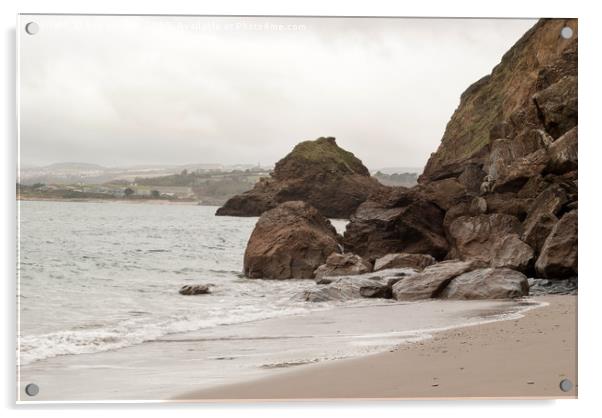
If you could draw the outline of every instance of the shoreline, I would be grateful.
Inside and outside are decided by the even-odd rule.
[[[23,395],[23,385],[34,381],[42,388],[35,400],[59,400],[63,401],[173,399],[184,393],[218,390],[226,385],[253,384],[260,378],[269,378],[312,369],[308,367],[337,364],[340,359],[351,358],[361,359],[372,354],[386,352],[401,344],[425,341],[444,330],[520,317],[526,311],[541,306],[541,302],[529,300],[474,301],[445,301],[434,300],[408,303],[382,303],[354,306],[345,306],[203,329],[186,333],[167,335],[159,339],[119,349],[94,353],[52,357],[20,367],[21,381],[19,393]],[[34,400],[21,395],[21,401]],[[82,385],[87,388],[84,394],[81,390]],[[232,398],[239,398],[237,390]]]
[[[577,295],[551,295],[530,298],[548,305],[524,312],[521,318],[504,320],[457,328],[436,333],[428,340],[400,345],[386,352],[304,366],[276,375],[184,393],[172,399],[177,402],[235,400],[280,401],[284,400],[405,399],[448,399],[452,398],[501,399],[577,399],[577,379],[576,326]],[[570,379],[575,386],[566,393],[560,390],[559,383],[564,378]]]

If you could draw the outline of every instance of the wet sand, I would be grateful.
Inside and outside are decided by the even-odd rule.
[[[402,345],[388,352],[300,367],[278,375],[245,382],[195,391],[177,396],[178,400],[250,399],[269,400],[295,399],[420,398],[575,398],[577,394],[577,296],[547,296],[533,299],[550,305],[529,311],[521,318],[455,329],[438,333],[431,339]],[[574,383],[573,389],[565,393],[559,389],[559,382],[566,377]]]
[[[389,367],[387,357],[371,356],[401,345],[406,348],[419,347],[442,330],[477,324],[502,318],[517,318],[527,309],[541,310],[540,303],[521,301],[452,301],[438,300],[409,303],[380,300],[364,300],[365,305],[336,307],[325,310],[202,329],[197,331],[165,336],[159,339],[120,349],[96,353],[60,356],[24,365],[20,370],[20,401],[62,400],[148,400],[173,399],[192,391],[201,398],[285,398],[371,396],[399,396],[400,392],[394,389],[400,384],[392,375],[382,374],[375,369],[382,366],[389,373],[396,369]],[[33,398],[23,394],[24,384],[37,383],[41,391]],[[358,369],[355,362],[348,363],[339,359],[355,357],[367,370]],[[420,365],[426,367],[431,360],[426,356]],[[401,369],[395,372],[404,380],[405,372]],[[227,385],[241,382],[253,382],[232,386]],[[257,380],[273,376],[275,380]],[[327,379],[319,383],[325,372]],[[475,331],[466,329],[467,336]],[[289,372],[298,369],[300,374]],[[439,351],[435,346],[433,356]],[[422,352],[431,354],[431,349]]]

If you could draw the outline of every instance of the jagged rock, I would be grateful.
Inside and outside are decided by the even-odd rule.
[[[439,297],[445,299],[505,299],[521,297],[529,294],[529,285],[527,277],[523,274],[517,271],[506,268],[485,268],[471,271],[460,275],[454,278],[441,292]]]
[[[577,275],[578,257],[578,218],[577,211],[572,211],[567,213],[558,221],[545,241],[540,255],[535,264],[536,271],[542,276],[546,278],[562,278],[573,277]]]
[[[532,129],[521,133],[512,139],[503,138],[495,140],[492,144],[488,162],[485,169],[495,184],[494,190],[502,188],[509,182],[509,178],[518,178],[518,168],[525,170],[522,165],[517,165],[517,161],[543,149],[545,150],[552,142],[552,138],[544,131],[540,129]]]
[[[347,226],[344,236],[344,248],[367,259],[374,259],[390,253],[400,252],[424,254],[429,254],[436,258],[443,258],[447,252],[448,248],[442,225],[444,213],[438,206],[430,202],[419,199],[413,201],[402,207],[386,207],[376,202],[370,201],[366,202],[360,206]]]
[[[497,267],[511,267],[525,272],[531,265],[534,255],[530,246],[520,240],[519,235],[521,228],[520,222],[514,216],[502,214],[489,214],[471,217],[467,216],[460,217],[453,221],[449,228],[449,234],[452,245],[452,249],[447,258],[459,258],[465,260],[479,260]]]
[[[565,76],[555,83],[544,89],[538,92],[533,96],[533,100],[547,132],[548,132],[555,138],[559,137],[570,129],[577,125],[578,108],[577,89],[577,76]]]
[[[576,125],[576,85],[570,77],[577,77],[577,19],[542,19],[519,40],[504,56],[492,72],[472,85],[462,94],[459,105],[448,123],[439,148],[431,156],[418,182],[423,184],[440,179],[460,176],[467,167],[474,165],[485,165],[490,159],[490,146],[497,139],[514,139],[534,129],[546,130],[554,139]],[[565,25],[573,29],[574,35],[570,40],[562,39],[558,34]]]
[[[463,185],[467,193],[474,195],[480,193],[480,187],[486,175],[485,170],[484,172],[481,164],[467,164],[462,172],[458,177],[458,181]]]
[[[372,265],[362,258],[357,255],[350,253],[341,254],[337,253],[333,253],[326,259],[326,263],[320,266],[315,270],[314,275],[318,280],[324,277],[341,276],[355,275],[367,273],[372,271]]]
[[[547,149],[540,149],[528,155],[517,159],[509,165],[504,168],[503,172],[499,174],[495,180],[494,185],[492,190],[498,192],[504,192],[509,191],[514,192],[518,191],[525,185],[529,178],[541,174],[548,164],[549,160]]]
[[[537,296],[553,294],[576,295],[578,292],[578,283],[577,278],[561,279],[554,280],[531,278],[529,280],[529,294],[533,296]]]
[[[446,211],[443,222],[443,226],[447,237],[449,235],[449,227],[454,220],[462,216],[474,216],[480,214],[480,212],[476,214],[473,210],[472,202],[462,202],[452,207]]]
[[[490,264],[493,267],[506,267],[520,271],[527,271],[531,269],[534,261],[534,251],[530,246],[521,240],[517,234],[510,234],[500,238],[494,245],[492,248],[492,256]]]
[[[540,252],[546,239],[558,221],[558,218],[554,215],[550,213],[545,213],[537,212],[532,215],[524,225],[524,231],[521,237],[522,240],[528,244],[538,253]]]
[[[326,286],[320,286],[314,289],[307,290],[303,294],[303,300],[310,302],[320,302],[336,300],[346,300],[355,299],[363,297],[372,298],[390,298],[390,288],[384,283],[377,278],[373,279],[357,277],[353,278],[348,277],[344,278],[338,278]]]
[[[482,214],[486,213],[488,209],[488,205],[487,200],[482,197],[475,197],[471,202],[469,208],[470,212],[475,215]]]
[[[465,200],[467,193],[466,189],[457,179],[452,178],[434,181],[422,186],[420,185],[416,187],[417,197],[434,203],[442,209],[446,210],[460,202]]]
[[[244,257],[244,274],[250,278],[280,279],[301,278],[312,278],[316,268],[324,263],[329,255],[340,250],[336,231],[328,219],[324,218],[317,210],[306,203],[297,201],[282,203],[275,208],[264,213],[258,221],[247,245]]]
[[[539,194],[533,202],[529,210],[530,215],[537,213],[550,213],[555,215],[559,213],[559,212],[565,204],[571,200],[565,188],[558,184],[552,184]]]
[[[398,300],[409,301],[425,299],[438,297],[441,292],[453,278],[476,268],[482,267],[482,263],[475,261],[467,261],[449,260],[432,265],[427,267],[421,272],[411,276],[403,278],[393,285],[392,292],[394,298]]]
[[[215,215],[238,216],[257,216],[283,202],[292,201],[305,201],[314,207],[324,216],[334,218],[349,218],[359,205],[371,195],[388,189],[370,176],[369,172],[362,162],[351,153],[339,147],[333,137],[323,137],[313,141],[305,141],[300,143],[285,157],[277,163],[271,177],[260,180],[253,189],[230,199],[217,211]]]
[[[374,271],[395,268],[411,268],[417,270],[421,270],[430,265],[436,262],[435,258],[430,255],[426,254],[391,253],[375,260],[374,267]]]
[[[210,286],[208,285],[203,284],[201,285],[186,285],[180,288],[179,293],[182,295],[194,295],[207,294],[211,293],[210,290]]]
[[[577,170],[578,166],[578,128],[574,127],[552,143],[548,149],[549,159],[548,164],[545,170],[546,173],[563,174],[568,172]]]
[[[545,240],[558,220],[556,216],[567,203],[569,198],[565,189],[560,185],[556,184],[552,184],[540,193],[530,206],[528,215],[523,224],[523,232],[521,238],[530,245],[539,253]]]
[[[357,276],[352,276],[332,277],[327,279],[331,282],[324,285],[304,291],[301,295],[302,300],[310,302],[340,301],[361,298],[391,298],[393,285],[403,278],[416,274],[415,270],[407,268],[400,269],[392,269],[380,271],[378,275],[372,274],[365,274]]]
[[[489,194],[484,197],[486,204],[488,213],[501,213],[511,215],[516,217],[521,221],[525,219],[533,200],[528,198],[520,198],[514,193],[492,193],[494,194]]]
[[[529,179],[516,195],[517,198],[525,199],[530,198],[535,198],[550,185],[550,182],[545,179],[542,175],[535,175]]]

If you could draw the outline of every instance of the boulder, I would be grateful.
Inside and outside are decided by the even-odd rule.
[[[578,113],[577,82],[577,75],[569,75],[563,77],[552,85],[534,94],[533,99],[546,130],[552,137],[557,138],[569,130],[577,125]]]
[[[180,288],[179,293],[182,295],[194,295],[207,294],[211,293],[210,290],[210,285],[202,284],[200,285],[186,285]]]
[[[541,150],[545,150],[552,143],[552,139],[543,129],[531,129],[522,132],[513,139],[503,138],[494,140],[492,144],[488,162],[485,169],[492,181],[495,182],[495,189],[500,189],[508,180],[508,178],[517,176],[516,168],[525,169],[525,167],[516,165],[517,162],[534,153]]]
[[[531,246],[521,240],[517,234],[511,234],[501,237],[492,248],[492,256],[490,264],[493,267],[506,267],[525,272],[531,270],[534,260],[534,252]]]
[[[540,193],[533,201],[529,209],[529,214],[523,224],[522,240],[526,242],[539,253],[545,240],[558,220],[557,216],[569,200],[569,196],[563,186],[558,184],[550,184],[547,188]]]
[[[329,255],[340,250],[335,228],[331,225],[330,221],[321,215],[317,210],[306,203],[298,201],[293,201],[281,204],[275,208],[266,212],[260,217],[248,242],[244,257],[244,274],[250,278],[279,279],[304,278],[313,278],[313,274],[317,267],[324,264]]]
[[[480,191],[480,187],[486,175],[481,164],[467,164],[462,172],[457,179],[464,187],[469,194],[474,195],[478,194]]]
[[[467,191],[463,184],[454,178],[440,180],[431,182],[424,185],[419,185],[415,187],[416,197],[428,201],[435,203],[441,210],[446,210],[464,200],[467,195]]]
[[[473,216],[481,214],[473,211],[474,208],[471,201],[465,201],[467,202],[462,202],[455,205],[446,211],[443,222],[443,225],[446,236],[449,236],[449,227],[453,221],[460,217],[465,216]]]
[[[381,271],[378,275],[372,273],[355,276],[351,276],[333,277],[327,278],[329,282],[311,289],[304,291],[301,295],[302,300],[310,302],[340,301],[361,298],[391,298],[393,285],[403,278],[410,277],[418,272],[408,268],[401,268],[399,269],[390,269]]]
[[[521,239],[528,244],[538,253],[540,252],[546,239],[558,221],[558,219],[553,213],[539,212],[534,212],[524,224],[524,230],[522,234]]]
[[[528,293],[532,296],[537,296],[553,294],[565,294],[563,295],[571,294],[576,295],[578,292],[578,282],[576,277],[576,278],[548,280],[550,279],[529,278],[529,284],[530,288]]]
[[[372,265],[362,258],[354,254],[350,253],[341,254],[337,253],[333,253],[327,258],[326,263],[317,268],[314,273],[315,278],[319,279],[324,277],[337,276],[342,276],[355,275],[367,273],[372,271]]]
[[[488,208],[488,204],[486,199],[482,197],[478,196],[472,199],[470,203],[469,209],[471,213],[471,214],[476,215],[483,214],[487,212]]]
[[[529,295],[529,285],[527,277],[523,274],[517,271],[506,268],[485,268],[474,270],[460,275],[454,278],[441,292],[439,297],[445,299],[505,299],[521,297]]]
[[[523,199],[535,198],[550,185],[550,182],[545,179],[542,175],[537,175],[530,178],[520,190],[516,193],[516,197]]]
[[[312,141],[305,141],[297,144],[291,152],[277,163],[270,178],[263,178],[249,191],[233,197],[217,210],[216,215],[227,216],[258,216],[284,202],[291,201],[305,201],[317,209],[322,215],[332,218],[349,218],[361,203],[374,193],[388,189],[371,176],[367,168],[351,153],[339,147],[334,137],[322,137]]]
[[[395,268],[411,268],[417,270],[422,270],[426,267],[435,263],[436,262],[435,258],[430,255],[426,254],[393,253],[384,256],[375,260],[374,271]]]
[[[482,266],[482,263],[475,261],[469,261],[449,260],[426,267],[423,271],[411,276],[403,278],[393,285],[392,292],[393,297],[397,300],[406,301],[411,301],[438,297],[439,295],[452,279],[466,272]]]
[[[549,148],[548,148],[549,160],[545,170],[546,173],[563,174],[572,171],[577,170],[578,166],[578,137],[577,125],[575,127],[567,132],[551,144]]]
[[[486,201],[487,213],[500,213],[514,216],[521,221],[525,219],[533,200],[529,198],[523,198],[519,197],[514,193],[493,193],[486,195],[483,199]]]
[[[486,214],[472,217],[468,216],[459,217],[450,224],[449,234],[452,245],[448,258],[458,258],[464,260],[478,260],[496,267],[511,267],[526,272],[532,264],[534,254],[532,248],[521,240],[519,236],[521,229],[520,223],[516,217],[504,214]]]
[[[523,157],[517,158],[500,172],[495,180],[494,185],[492,190],[498,192],[517,192],[525,185],[529,178],[541,174],[545,169],[549,161],[549,157],[546,149],[540,149]]]
[[[386,207],[376,202],[368,201],[360,206],[347,226],[343,240],[345,249],[371,260],[392,253],[400,252],[424,254],[429,254],[436,258],[443,258],[447,252],[448,245],[442,225],[444,213],[436,204],[419,199],[400,207]]]
[[[380,278],[348,277],[343,278],[337,278],[329,284],[305,291],[302,296],[303,300],[310,302],[341,301],[360,298],[364,297],[369,298],[390,298],[391,290]]]
[[[577,211],[575,210],[565,214],[556,224],[545,241],[540,255],[535,264],[536,272],[545,278],[551,279],[558,278],[565,278],[577,276],[578,268],[578,218]]]

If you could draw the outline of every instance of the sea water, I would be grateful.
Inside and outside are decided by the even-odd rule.
[[[398,302],[393,300],[371,299],[317,303],[305,302],[297,295],[316,285],[313,280],[250,280],[241,275],[245,246],[258,218],[215,217],[215,207],[189,205],[111,202],[58,202],[24,201],[20,202],[18,288],[18,383],[20,400],[110,400],[171,399],[196,390],[284,372],[290,368],[380,352],[395,346],[427,339],[434,333],[442,330],[519,317],[539,303],[524,301],[444,301]],[[177,293],[182,285],[213,283],[210,295],[184,296]],[[24,386],[33,382],[41,388],[35,399],[24,395]],[[347,221],[332,221],[341,233]]]
[[[20,364],[24,365],[39,360],[56,356],[98,352],[131,346],[171,334],[328,308],[328,304],[308,304],[294,299],[296,294],[315,285],[311,280],[266,281],[245,279],[242,272],[244,250],[257,219],[252,217],[215,217],[216,207],[191,205],[111,202],[85,202],[21,201],[19,211],[18,316]],[[182,296],[177,291],[184,285],[213,283],[212,295]],[[345,221],[332,221],[340,230],[344,229]]]

